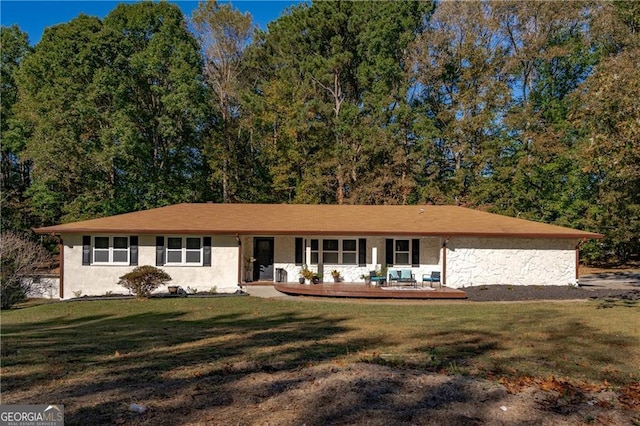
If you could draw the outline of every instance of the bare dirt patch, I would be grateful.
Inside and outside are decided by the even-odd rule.
[[[457,375],[449,375],[393,368],[388,366],[363,363],[346,365],[324,365],[310,366],[293,371],[271,371],[245,373],[246,368],[255,372],[254,366],[247,365],[231,366],[227,376],[202,377],[195,381],[189,392],[173,395],[167,398],[158,398],[151,395],[144,401],[149,407],[149,412],[140,415],[126,411],[126,407],[119,407],[123,412],[114,419],[117,424],[163,425],[167,424],[314,425],[469,425],[502,424],[559,425],[593,424],[624,425],[640,422],[638,407],[621,401],[617,394],[606,389],[595,389],[563,386],[561,382],[541,383],[501,383]],[[157,391],[171,393],[170,389]]]

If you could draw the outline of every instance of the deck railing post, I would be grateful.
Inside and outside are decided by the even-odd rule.
[[[447,278],[446,269],[447,271],[446,264],[447,244],[451,236],[447,236],[444,240],[442,246],[443,253],[442,254],[442,275],[441,286],[445,286],[446,288],[446,280]]]

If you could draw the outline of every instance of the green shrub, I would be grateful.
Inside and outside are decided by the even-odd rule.
[[[120,277],[118,284],[133,292],[138,298],[148,298],[150,294],[160,286],[171,280],[171,278],[167,273],[160,269],[150,265],[138,266],[132,271]]]

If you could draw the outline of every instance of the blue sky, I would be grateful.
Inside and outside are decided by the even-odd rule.
[[[51,26],[67,22],[76,17],[81,13],[102,18],[112,10],[120,3],[132,3],[123,1],[70,0],[64,1],[57,0],[49,1],[14,0],[0,0],[0,20],[2,25],[8,26],[16,24],[29,35],[29,41],[33,46],[39,41],[45,28]],[[264,29],[268,23],[278,18],[289,5],[296,4],[296,0],[247,0],[239,1],[229,1],[234,7],[243,12],[249,12],[257,25]],[[198,1],[169,1],[173,3],[179,5],[186,17],[190,17],[193,9],[197,7]]]

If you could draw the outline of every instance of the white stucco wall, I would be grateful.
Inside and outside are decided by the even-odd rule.
[[[238,246],[235,236],[212,236],[212,263],[211,267],[199,266],[177,266],[165,265],[159,267],[171,276],[172,280],[166,285],[177,285],[185,288],[190,287],[202,291],[208,291],[215,286],[218,292],[235,292],[238,288]],[[82,265],[82,235],[76,234],[61,235],[64,242],[64,294],[63,299],[76,297],[76,293],[82,295],[104,295],[108,292],[119,293],[128,293],[125,288],[117,284],[119,277],[133,270],[136,266],[94,265]],[[138,265],[150,265],[155,266],[156,256],[155,235],[139,235]],[[158,288],[157,292],[167,292],[166,286]]]
[[[567,285],[575,283],[575,241],[566,239],[486,238],[454,237],[447,242],[446,283],[448,287],[457,288],[474,285],[506,284],[515,285]],[[238,261],[242,260],[242,279],[252,278],[252,268],[245,268],[244,260],[253,257],[253,236],[241,236],[243,259],[239,259],[238,243],[235,236],[212,236],[212,266],[161,266],[173,279],[169,284],[206,291],[215,286],[218,292],[234,292],[238,287]],[[127,290],[117,284],[119,277],[131,271],[135,266],[82,265],[82,235],[62,235],[64,243],[64,298],[74,298],[76,293],[83,295],[103,295],[108,292],[123,293]],[[369,271],[380,268],[385,262],[385,237],[367,237],[367,265],[363,267],[356,265],[323,265],[324,282],[332,282],[331,271],[337,268],[345,282],[363,282],[362,275],[368,275]],[[400,265],[389,266],[389,269],[411,269],[418,281],[433,271],[442,271],[442,239],[435,237],[421,237],[420,242],[420,266]],[[288,282],[297,282],[302,266],[295,264],[295,236],[274,236],[274,282],[277,269],[285,269]],[[155,265],[155,235],[139,235],[139,265]],[[345,237],[335,236],[301,236],[306,239],[340,239]],[[372,256],[375,247],[377,254],[376,265]],[[317,265],[309,265],[312,270],[317,271]],[[157,290],[166,292],[166,286]]]
[[[575,247],[576,241],[567,239],[517,238],[467,238],[458,237],[450,239],[447,245],[446,276],[446,286],[454,288],[470,286],[498,284],[517,285],[572,285],[576,283],[575,256]]]

